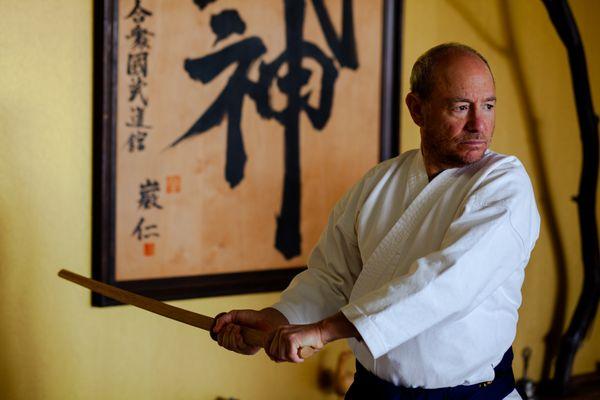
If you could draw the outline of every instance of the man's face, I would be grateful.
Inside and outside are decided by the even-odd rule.
[[[495,85],[488,67],[476,56],[468,54],[452,54],[435,69],[434,87],[428,99],[421,101],[422,119],[419,124],[421,128],[422,149],[426,160],[436,170],[463,166],[479,161],[490,144],[495,124]]]

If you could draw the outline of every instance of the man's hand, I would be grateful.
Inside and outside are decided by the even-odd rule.
[[[281,326],[274,331],[271,337],[267,342],[269,344],[265,347],[265,351],[272,360],[278,362],[287,361],[297,363],[305,361],[299,354],[301,348],[306,347],[312,347],[315,351],[319,351],[325,344],[323,337],[322,325],[320,321],[318,323],[303,325],[285,325]]]
[[[267,308],[260,311],[250,310],[234,310],[220,316],[216,321],[213,330],[217,335],[219,345],[230,350],[241,354],[250,355],[254,354],[260,350],[260,347],[252,346],[248,345],[244,340],[241,334],[241,326],[257,329],[269,334],[282,325],[288,324],[288,320],[278,310],[271,308]]]
[[[325,345],[330,342],[338,339],[351,337],[360,338],[360,335],[356,329],[340,311],[334,315],[314,324],[298,325],[283,325],[277,328],[272,334],[264,349],[272,360],[278,362],[287,361],[297,363],[304,361],[299,354],[300,349],[304,347],[311,347],[318,351]]]

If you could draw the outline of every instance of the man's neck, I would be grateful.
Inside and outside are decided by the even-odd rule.
[[[435,162],[427,155],[425,151],[421,148],[421,152],[426,173],[428,177],[429,183],[437,176],[442,172],[449,167],[439,164]]]
[[[441,173],[445,170],[439,170],[439,171],[435,173],[432,175],[428,174],[428,178],[429,182],[430,182]]]

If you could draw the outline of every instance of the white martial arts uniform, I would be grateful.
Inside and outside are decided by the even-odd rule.
[[[539,232],[539,218],[529,177],[518,159],[488,151],[480,161],[465,167],[445,170],[429,183],[420,151],[413,150],[378,165],[345,194],[332,211],[326,228],[308,261],[308,269],[297,276],[273,307],[283,313],[292,324],[312,323],[341,311],[361,334],[362,342],[351,338],[349,343],[361,364],[375,375],[394,384],[409,387],[435,388],[474,384],[494,379],[494,369],[514,340],[525,267]],[[515,391],[507,398],[519,398]]]

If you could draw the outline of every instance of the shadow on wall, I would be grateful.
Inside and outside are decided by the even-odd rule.
[[[559,230],[555,206],[550,195],[550,184],[541,144],[541,135],[534,111],[535,109],[526,84],[523,63],[517,48],[514,26],[510,13],[511,6],[509,0],[498,0],[497,7],[507,43],[500,43],[488,33],[489,31],[469,9],[464,1],[458,0],[446,0],[488,45],[506,58],[510,66],[526,128],[526,136],[529,144],[536,173],[533,177],[537,185],[537,199],[541,207],[540,211],[543,217],[545,225],[548,229],[557,274],[556,285],[556,295],[553,306],[553,315],[549,331],[545,338],[545,348],[542,369],[541,381],[549,381],[553,362],[557,355],[560,341],[566,319],[567,269],[565,253]]]

